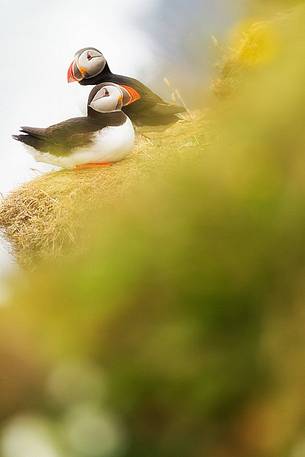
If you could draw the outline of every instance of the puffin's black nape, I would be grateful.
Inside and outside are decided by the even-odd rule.
[[[85,78],[80,81],[79,80],[79,84],[86,86],[89,85],[95,85],[93,86],[100,84],[101,77],[103,80],[107,80],[107,77],[111,78],[112,74],[112,73],[107,62],[107,60],[102,71],[97,75],[93,77]]]

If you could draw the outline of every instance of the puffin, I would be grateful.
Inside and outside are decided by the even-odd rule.
[[[178,114],[185,112],[185,108],[174,104],[167,103],[160,97],[153,92],[141,82],[133,78],[112,73],[104,56],[98,49],[91,47],[86,47],[77,51],[71,64],[68,70],[67,78],[69,83],[73,82],[77,82],[83,85],[93,85],[98,87],[93,88],[89,96],[88,103],[88,108],[91,102],[99,88],[99,84],[110,83],[118,84],[122,89],[124,96],[124,102],[122,110],[132,121],[137,126],[168,126],[176,122],[181,119]],[[90,108],[87,113],[90,115]]]
[[[98,166],[106,166],[121,160],[133,150],[135,135],[133,124],[126,114],[122,112],[123,102],[123,93],[119,85],[101,86],[90,103],[91,116],[72,118],[46,128],[21,127],[19,135],[13,135],[14,139],[24,144],[37,161],[46,163],[69,169],[92,168]]]

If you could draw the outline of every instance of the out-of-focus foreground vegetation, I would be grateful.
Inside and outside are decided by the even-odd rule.
[[[96,231],[91,241],[84,236],[77,251],[59,259],[50,258],[33,272],[12,281],[10,303],[1,309],[0,354],[0,414],[1,424],[0,457],[305,457],[305,451],[305,281],[305,127],[305,9],[303,5],[257,23],[238,26],[225,55],[219,78],[213,86],[220,99],[210,101],[204,135],[200,122],[190,144],[181,143],[178,161],[171,153],[165,167],[161,160],[155,173],[94,214],[94,223],[87,217],[86,232]],[[161,147],[166,157],[166,144],[151,146],[150,156]]]

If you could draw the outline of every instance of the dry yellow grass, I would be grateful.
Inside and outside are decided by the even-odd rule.
[[[65,170],[47,174],[24,185],[9,195],[2,203],[0,210],[0,227],[3,231],[6,238],[11,244],[13,253],[21,265],[30,266],[38,260],[49,255],[60,255],[66,246],[70,246],[78,242],[79,226],[85,212],[101,205],[115,204],[116,199],[123,199],[131,187],[137,185],[143,180],[147,180],[147,176],[154,172],[158,173],[167,166],[170,158],[177,160],[194,146],[198,145],[197,132],[205,132],[205,120],[202,113],[197,113],[193,121],[184,120],[179,122],[164,132],[150,134],[150,140],[140,137],[133,153],[125,160],[106,168],[100,168],[76,171]]]

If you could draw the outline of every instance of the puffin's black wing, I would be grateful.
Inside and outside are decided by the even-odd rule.
[[[114,112],[101,114],[95,118],[82,117],[70,119],[60,123],[51,126],[45,129],[29,127],[21,127],[22,134],[13,136],[13,138],[35,148],[41,152],[46,152],[55,155],[68,155],[76,148],[87,146],[93,141],[95,133],[109,126],[118,126],[123,124],[126,119],[125,115],[121,112]]]
[[[118,75],[111,74],[107,76],[108,79],[93,88],[89,96],[88,103],[88,116],[91,117],[96,115],[95,111],[90,108],[90,104],[97,93],[104,85],[112,83],[117,84],[128,90],[130,88],[140,95],[135,101],[123,106],[122,110],[132,121],[136,126],[146,126],[169,125],[178,121],[179,119],[177,114],[185,112],[185,108],[177,105],[167,103],[143,84],[135,79]]]
[[[113,82],[125,86],[131,87],[138,92],[144,102],[145,101],[146,108],[154,105],[157,103],[165,103],[160,96],[156,94],[150,89],[145,85],[139,81],[133,78],[112,74]]]
[[[180,113],[185,112],[185,108],[177,105],[166,103],[162,102],[164,103],[158,103],[151,107],[150,112],[153,115],[163,117],[161,116],[166,116],[175,115]]]
[[[136,79],[120,75],[109,73],[111,74],[101,74],[99,77],[99,84],[93,88],[90,93],[88,101],[88,106],[90,104],[97,93],[105,83],[114,83],[122,86],[127,88],[131,88],[139,94],[140,98],[136,102],[132,103],[132,107],[135,112],[140,113],[143,109],[143,111],[149,109],[153,107],[157,104],[167,105],[171,107],[176,106],[176,113],[181,113],[185,111],[185,108],[180,106],[169,104],[142,83]]]
[[[178,106],[164,103],[158,103],[146,110],[138,113],[133,110],[133,105],[129,105],[124,107],[124,111],[130,118],[135,117],[134,121],[136,125],[140,127],[159,126],[168,126],[176,122],[180,119],[177,115],[185,110]]]

